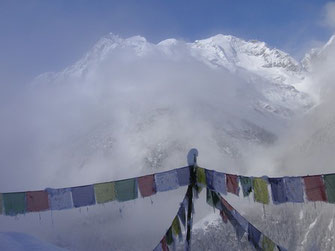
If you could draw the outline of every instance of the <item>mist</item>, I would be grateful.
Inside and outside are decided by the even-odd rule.
[[[121,179],[185,166],[188,151],[195,146],[199,152],[198,164],[206,168],[232,173],[255,175],[286,175],[328,172],[335,160],[332,153],[335,141],[328,142],[324,146],[306,144],[314,133],[331,121],[335,124],[335,120],[331,113],[334,104],[333,63],[334,48],[329,48],[330,52],[318,58],[308,79],[320,98],[319,104],[305,114],[299,114],[290,119],[284,118],[259,108],[259,102],[269,102],[263,92],[268,83],[263,80],[250,84],[248,73],[233,74],[222,68],[213,68],[198,60],[191,53],[186,43],[179,41],[168,51],[161,50],[158,45],[147,43],[139,52],[136,46],[85,55],[90,59],[88,66],[81,61],[59,73],[49,73],[38,77],[28,86],[9,92],[0,109],[0,115],[2,119],[0,134],[0,164],[1,168],[0,183],[1,192],[8,192],[43,189],[47,187],[67,187]],[[54,217],[42,212],[42,222],[38,226],[36,215],[27,215],[16,220],[6,218],[6,229],[29,231],[60,245],[90,250],[94,248],[78,241],[84,239],[95,240],[101,248],[126,244],[130,233],[135,239],[149,220],[155,218],[153,226],[142,237],[149,241],[144,246],[150,246],[153,239],[160,240],[157,235],[163,235],[174,215],[185,191],[181,188],[175,192],[163,193],[163,200],[158,194],[152,198],[123,204],[115,202],[105,207],[91,207],[78,215],[78,209],[55,213]],[[111,224],[120,232],[112,237],[104,233],[112,230]],[[202,206],[197,213],[199,217],[206,214],[208,207]],[[133,213],[143,211],[142,220],[135,221]],[[302,145],[308,147],[309,151],[301,151]],[[134,38],[136,42],[143,42],[141,38]],[[74,234],[74,229],[82,229]],[[335,126],[330,130],[334,134]]]

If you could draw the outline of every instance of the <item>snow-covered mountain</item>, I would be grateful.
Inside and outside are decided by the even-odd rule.
[[[254,175],[278,175],[284,169],[286,176],[295,172],[294,168],[285,166],[284,161],[289,154],[294,156],[297,148],[303,148],[295,144],[272,162],[261,164],[282,136],[291,130],[291,125],[304,116],[318,110],[319,100],[309,93],[306,85],[314,81],[312,75],[314,62],[334,44],[333,37],[323,49],[315,49],[300,62],[281,50],[268,47],[263,41],[247,41],[233,36],[219,35],[189,43],[181,40],[169,39],[154,44],[139,35],[125,39],[111,33],[98,41],[89,52],[75,63],[58,73],[45,73],[35,79],[22,113],[29,118],[29,123],[24,120],[11,129],[21,135],[22,127],[27,132],[20,142],[20,147],[31,149],[31,159],[18,158],[24,165],[34,170],[35,175],[19,183],[32,189],[53,186],[58,187],[79,185],[134,176],[154,171],[171,169],[185,164],[186,154],[190,148],[197,147],[200,153],[199,164],[207,168],[236,173]],[[268,208],[268,212],[273,212],[273,217],[267,217],[274,225],[281,220],[289,224],[288,219],[294,218],[297,224],[284,233],[271,233],[269,224],[262,218],[255,216],[260,209],[248,211],[248,216],[254,224],[285,246],[306,248],[314,247],[308,238],[316,235],[316,227],[326,220],[315,213],[308,214],[309,206],[304,209],[297,208],[280,213],[284,209]],[[222,233],[222,226],[213,220],[208,228],[200,226],[195,233],[194,248],[202,249],[201,240],[209,240]],[[327,138],[331,141],[329,147],[333,146],[333,133],[328,133],[334,124],[332,119],[329,127],[325,125],[320,133],[310,130],[302,144],[306,148],[318,141],[309,144],[308,135],[312,134],[314,138]],[[317,241],[327,250],[332,250],[326,238],[330,238],[328,233]],[[12,143],[11,133],[1,132],[2,144]],[[234,239],[226,245],[226,249],[238,247]],[[300,212],[309,216],[306,220],[300,219]],[[333,225],[321,227],[333,232]],[[56,242],[61,242],[65,236],[60,234]],[[96,222],[93,218],[86,221],[92,224]],[[81,226],[78,220],[71,226]],[[0,178],[2,183],[6,182],[6,176]],[[74,249],[78,248],[79,243],[74,243]],[[110,240],[104,240],[107,247]],[[240,247],[248,246],[246,241]],[[90,233],[88,229],[86,233],[89,239]],[[317,117],[311,116],[310,122]],[[104,219],[106,226],[110,223]]]

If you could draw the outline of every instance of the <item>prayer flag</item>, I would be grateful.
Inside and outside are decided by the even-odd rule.
[[[233,208],[225,199],[221,197],[221,201],[223,205],[227,210],[231,212],[233,209]]]
[[[173,221],[172,224],[173,235],[175,236],[179,236],[180,239],[181,235],[181,229],[179,220],[178,216],[176,216]]]
[[[248,227],[248,240],[253,244],[256,249],[259,247],[259,243],[261,235],[261,232],[257,229],[251,224],[249,222]]]
[[[234,194],[238,196],[239,194],[239,184],[238,177],[237,175],[227,174],[226,175],[226,181],[227,187],[227,191]]]
[[[3,204],[5,212],[6,215],[10,215],[13,216],[18,214],[22,214],[26,212],[26,194],[23,192],[18,192],[16,193],[4,193],[3,196]]]
[[[214,188],[213,184],[214,180],[214,171],[212,170],[207,170],[206,168],[205,172],[206,178],[206,183],[208,188],[213,190]]]
[[[283,178],[269,178],[269,182],[271,186],[272,197],[273,201],[274,204],[278,204],[282,203],[287,202],[286,192],[284,180]]]
[[[177,214],[181,221],[184,227],[185,227],[186,223],[186,216],[184,203],[180,203],[182,204],[180,206]]]
[[[2,199],[2,195],[0,192],[0,215],[2,214],[3,208],[2,210],[3,206]]]
[[[27,211],[30,212],[36,212],[43,211],[49,209],[48,193],[45,191],[30,191],[32,192],[27,192],[26,195]]]
[[[156,193],[155,183],[154,179],[154,175],[152,174],[153,175],[148,175],[140,177],[137,179],[140,192],[143,198],[144,197],[150,196]]]
[[[221,209],[220,214],[220,215],[224,223],[227,223],[228,222],[228,218],[223,209],[222,211]]]
[[[161,241],[161,244],[163,251],[169,251],[169,249],[167,245],[166,237],[165,235]]]
[[[71,188],[73,201],[74,207],[78,208],[79,207],[87,206],[95,204],[95,200],[94,189],[93,185],[86,185],[88,186],[73,187]]]
[[[166,241],[167,245],[171,245],[172,244],[174,240],[173,241],[172,228],[171,226],[166,233]]]
[[[240,225],[244,230],[246,233],[248,230],[248,221],[235,210],[232,210],[232,213],[235,218]]]
[[[299,203],[303,203],[304,201],[304,191],[302,179],[301,177],[286,177],[284,178],[286,193],[288,203],[289,202]]]
[[[328,175],[324,175],[324,180],[327,196],[328,202],[331,203],[335,203],[335,174],[326,174]]]
[[[250,196],[249,195],[252,191],[252,178],[243,176],[239,176],[239,179],[241,183],[243,194],[244,197]]]
[[[275,247],[275,243],[270,239],[267,237],[263,235],[262,245],[262,249],[265,251],[273,251]]]
[[[267,183],[264,179],[260,178],[254,178],[253,180],[254,198],[255,201],[265,204],[269,204],[269,196],[268,192]]]
[[[205,169],[200,167],[199,166],[196,170],[197,181],[198,185],[201,185],[206,186],[206,178]]]
[[[222,194],[227,194],[226,183],[226,177],[224,173],[214,171],[213,178],[213,189],[217,192],[221,193]]]
[[[133,200],[137,198],[138,196],[138,192],[136,179],[134,178],[130,178],[132,179],[129,179],[118,181],[115,182],[116,196],[118,201],[122,202],[123,201]]]
[[[108,182],[104,183],[94,184],[94,188],[95,196],[97,203],[102,204],[100,203],[104,203],[115,200],[116,199],[115,184],[114,182]]]
[[[175,170],[171,170],[164,172],[155,174],[156,189],[160,192],[167,191],[171,190],[176,189],[179,187],[179,183],[177,171]]]
[[[325,189],[321,175],[318,175],[314,176],[307,176],[303,177],[305,185],[305,190],[307,198],[310,201],[327,201]]]
[[[185,167],[177,169],[177,173],[179,186],[183,186],[191,184],[190,183],[190,167]]]
[[[71,188],[65,188],[57,189],[47,188],[46,190],[48,194],[49,204],[51,210],[61,210],[66,209],[73,208],[73,205]]]

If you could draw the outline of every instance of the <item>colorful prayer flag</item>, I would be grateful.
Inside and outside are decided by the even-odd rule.
[[[284,178],[285,186],[285,190],[288,202],[301,203],[305,202],[304,201],[304,192],[303,181],[301,177],[286,177]]]
[[[106,203],[111,201],[116,200],[115,183],[113,182],[105,182],[107,183],[103,183],[95,184],[94,186],[95,196],[97,203],[101,204],[102,203]]]
[[[66,209],[73,208],[73,205],[71,188],[65,188],[57,189],[47,188],[46,190],[48,194],[49,201],[49,205],[51,210],[61,210]]]
[[[244,230],[246,233],[248,230],[248,221],[241,215],[236,210],[232,210],[232,214],[240,225]]]
[[[181,229],[179,220],[178,216],[176,216],[173,221],[172,223],[172,227],[173,235],[175,236],[179,236],[177,237],[181,238]]]
[[[263,235],[262,245],[262,249],[265,251],[273,251],[275,247],[275,243],[270,239],[267,237]]]
[[[221,193],[222,194],[227,194],[226,183],[226,175],[223,173],[214,171],[213,180],[213,189],[217,192]]]
[[[261,235],[261,232],[257,229],[251,224],[249,222],[248,227],[248,238],[249,242],[251,242],[257,250],[258,246],[259,248],[259,243]]]
[[[324,175],[324,182],[326,190],[328,202],[331,203],[335,203],[335,174],[326,174],[328,175]]]
[[[3,196],[3,204],[5,212],[6,215],[10,215],[13,216],[18,214],[22,214],[26,212],[26,194],[23,192],[18,192],[16,193],[4,193]]]
[[[190,167],[185,167],[177,169],[177,173],[179,186],[183,186],[191,184],[190,183]]]
[[[49,209],[48,193],[45,191],[30,191],[32,192],[27,192],[26,195],[27,211],[30,212],[38,212],[43,211]]]
[[[150,196],[156,193],[155,181],[154,180],[154,175],[152,174],[153,175],[148,175],[140,177],[137,179],[140,192],[143,198],[144,197]]]
[[[209,170],[205,169],[206,183],[208,188],[214,190],[213,181],[214,183],[214,172],[213,170]]]
[[[278,204],[282,203],[287,202],[286,192],[284,180],[283,178],[269,178],[269,184],[270,182],[272,196],[273,202],[274,204]]]
[[[171,170],[164,172],[155,174],[156,189],[160,192],[167,191],[171,190],[176,189],[179,187],[179,183],[177,171],[175,170]]]
[[[238,177],[237,175],[227,174],[226,173],[226,177],[227,191],[230,193],[232,193],[238,196],[239,196],[239,182]]]
[[[167,245],[171,245],[172,244],[174,240],[173,241],[172,227],[170,227],[166,233],[166,241]]]
[[[184,203],[180,203],[182,204],[180,206],[177,214],[181,221],[184,227],[185,227],[186,223],[186,212],[185,214],[186,207],[185,209]]]
[[[265,204],[269,204],[269,196],[268,192],[267,183],[263,178],[254,178],[253,181],[254,199],[256,201]]]
[[[74,207],[80,207],[87,206],[95,204],[95,198],[94,189],[93,185],[86,185],[88,186],[73,187],[71,188],[73,201]]]
[[[314,176],[307,176],[303,177],[305,185],[305,190],[307,198],[310,201],[327,201],[325,189],[321,175],[318,175]]]
[[[2,193],[0,193],[0,216],[2,213],[3,209],[3,205],[2,200],[3,202],[2,197]]]
[[[244,176],[239,176],[239,178],[242,188],[244,198],[245,197],[249,196],[249,195],[252,191],[252,178]]]
[[[200,167],[199,166],[196,170],[196,174],[197,180],[198,185],[206,186],[206,176],[205,169]]]
[[[118,181],[115,182],[116,196],[118,201],[122,202],[123,201],[133,200],[137,198],[138,198],[138,194],[137,183],[135,178],[130,178],[132,179],[129,179]]]

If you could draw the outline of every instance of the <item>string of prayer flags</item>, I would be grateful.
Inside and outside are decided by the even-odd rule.
[[[154,175],[152,174],[153,175],[148,175],[140,177],[137,179],[140,192],[142,197],[147,197],[152,195],[156,193],[156,188],[154,179]]]
[[[267,183],[263,178],[254,178],[253,180],[254,198],[255,201],[265,204],[269,204],[269,196],[268,192]]]
[[[72,193],[73,203],[74,207],[78,208],[79,207],[87,206],[95,204],[95,197],[93,185],[89,185],[85,186],[75,187],[71,188]]]
[[[177,173],[179,186],[183,186],[191,184],[190,183],[190,167],[186,166],[188,167],[185,167],[177,169]]]
[[[96,201],[99,204],[106,203],[117,199],[116,198],[115,183],[113,182],[108,182],[104,183],[94,184],[94,189]]]
[[[285,186],[284,179],[280,178],[270,178],[268,179],[271,187],[271,190],[273,202],[274,204],[278,204],[282,203],[287,202],[287,199]]]
[[[24,214],[26,211],[26,194],[23,192],[18,192],[16,193],[4,193],[3,196],[3,204],[6,216],[7,215],[9,215],[14,216],[18,214]]]
[[[326,174],[328,175],[324,175],[324,178],[323,176],[326,191],[327,197],[329,203],[335,203],[335,174]]]
[[[177,171],[175,170],[172,170],[164,172],[155,174],[155,178],[156,186],[157,191],[162,192],[171,190],[176,189],[179,187],[179,183]]]
[[[243,176],[239,176],[239,178],[242,188],[244,198],[245,197],[249,196],[249,195],[252,191],[252,178],[250,177]]]
[[[61,210],[66,209],[73,208],[72,194],[70,188],[65,188],[57,189],[47,188],[46,190],[48,194],[49,204],[51,210]]]
[[[213,190],[214,190],[221,193],[226,195],[227,194],[226,183],[226,175],[223,173],[214,171],[213,184]]]
[[[305,186],[305,190],[307,198],[310,201],[327,201],[325,189],[321,175],[318,175],[314,176],[307,176],[303,177]]]
[[[46,191],[30,191],[32,192],[27,192],[26,194],[27,212],[38,212],[43,211],[49,209],[49,205],[48,194]]]
[[[286,177],[284,178],[285,186],[285,191],[287,199],[288,202],[299,203],[303,203],[304,201],[304,189],[302,179],[301,177]]]
[[[228,192],[236,195],[239,196],[239,180],[237,175],[227,174],[226,175],[226,180],[227,190]]]
[[[206,186],[206,173],[204,168],[197,167],[199,168],[196,169],[196,173],[197,181],[198,185],[202,186]]]
[[[118,201],[122,202],[130,200],[134,200],[134,199],[138,198],[138,194],[137,183],[135,178],[130,178],[132,179],[129,179],[117,181],[115,183],[116,197]]]

